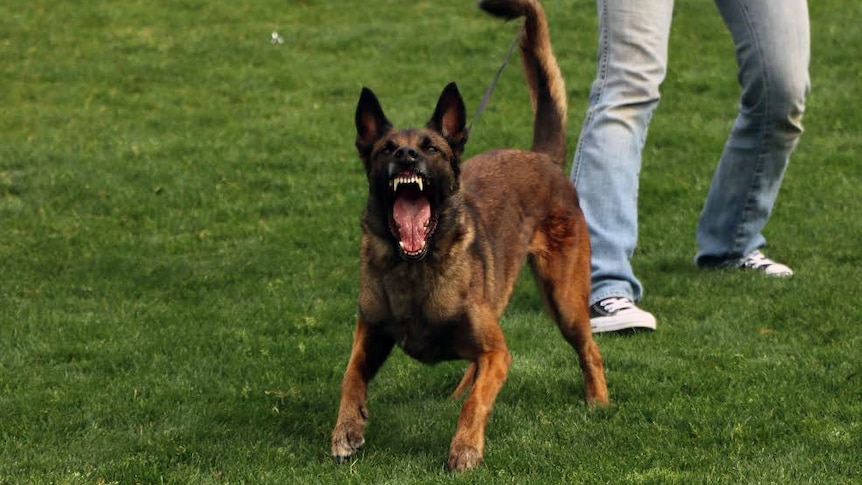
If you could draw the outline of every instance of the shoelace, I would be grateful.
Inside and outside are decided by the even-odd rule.
[[[600,305],[605,312],[610,313],[614,313],[624,309],[628,309],[633,307],[633,303],[629,300],[625,298],[610,298],[601,301]]]
[[[742,266],[746,268],[753,269],[758,269],[770,266],[778,263],[768,258],[763,254],[759,251],[755,251],[750,255],[742,262]]]

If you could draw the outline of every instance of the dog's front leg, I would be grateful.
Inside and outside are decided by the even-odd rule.
[[[503,339],[502,332],[495,323],[492,335],[485,335],[485,343],[492,343],[489,350],[483,351],[473,363],[475,367],[475,379],[471,393],[465,402],[460,415],[456,432],[451,443],[447,466],[450,471],[465,471],[476,467],[482,462],[484,447],[484,432],[494,401],[507,377],[511,357]]]
[[[381,332],[374,332],[360,316],[357,322],[351,356],[343,378],[340,404],[337,421],[333,431],[331,451],[336,462],[343,463],[364,445],[364,430],[368,415],[366,403],[367,385],[377,372],[392,350],[394,343],[392,339]]]

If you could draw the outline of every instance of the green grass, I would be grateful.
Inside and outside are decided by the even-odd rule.
[[[529,277],[520,282],[503,323],[515,361],[489,425],[485,467],[462,477],[442,469],[459,405],[446,397],[461,376],[461,362],[425,368],[396,352],[370,388],[371,419],[365,448],[350,465],[335,466],[327,453],[354,322],[358,274],[358,220],[367,188],[353,145],[353,111],[362,85],[374,88],[393,122],[423,124],[445,82],[457,80],[472,111],[518,29],[485,17],[468,1],[275,2],[60,2],[7,0],[0,8],[0,483],[72,483],[858,483],[862,474],[862,343],[858,291],[862,272],[858,94],[861,5],[856,1],[812,1],[813,65],[805,135],[793,160],[768,233],[770,254],[790,263],[798,274],[790,281],[769,281],[747,274],[693,270],[694,226],[718,154],[733,119],[737,92],[730,41],[711,2],[677,1],[668,79],[646,150],[641,197],[641,244],[634,264],[647,289],[644,306],[659,316],[659,330],[652,334],[600,337],[614,406],[606,410],[588,410],[573,353],[541,310]],[[574,146],[594,69],[595,34],[594,1],[547,1],[553,36],[570,91],[570,146]],[[505,72],[490,105],[473,130],[468,155],[496,145],[527,146],[530,137],[528,100],[516,60]],[[270,44],[271,31],[279,31],[285,44]]]

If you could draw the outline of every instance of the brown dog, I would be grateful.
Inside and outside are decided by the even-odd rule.
[[[450,449],[448,467],[454,471],[475,468],[483,459],[484,429],[494,401],[507,376],[511,359],[499,323],[522,265],[528,259],[548,308],[565,338],[577,352],[584,377],[587,403],[608,403],[603,363],[589,325],[590,257],[588,234],[574,187],[562,170],[565,157],[566,99],[563,81],[551,48],[545,15],[537,0],[498,0],[481,2],[484,10],[503,18],[526,17],[526,26],[521,39],[521,56],[535,111],[533,151],[502,149],[480,154],[461,165],[460,160],[467,138],[464,103],[454,83],[445,87],[432,117],[424,128],[393,129],[374,94],[366,88],[362,92],[356,112],[357,147],[367,173],[370,192],[362,221],[361,276],[358,316],[352,352],[343,380],[339,413],[332,437],[332,456],[342,463],[364,444],[367,386],[396,344],[412,357],[427,364],[452,359],[465,359],[471,362],[454,395],[472,388],[463,406]]]

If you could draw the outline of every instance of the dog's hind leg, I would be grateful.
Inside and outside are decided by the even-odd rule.
[[[333,431],[331,449],[332,455],[336,462],[343,463],[364,445],[364,430],[368,415],[366,403],[368,382],[373,378],[392,350],[395,341],[381,332],[373,332],[360,317],[357,322],[351,356],[343,378],[340,404],[337,421]]]
[[[545,301],[546,308],[556,322],[566,340],[577,352],[585,383],[586,399],[589,404],[607,404],[609,400],[602,357],[592,335],[589,318],[590,270],[590,255],[587,230],[582,218],[576,217],[551,217],[537,234],[531,246],[529,263]]]
[[[464,376],[459,384],[453,392],[451,396],[454,399],[459,399],[463,394],[467,390],[471,388],[475,380],[476,376],[476,371],[477,365],[471,362],[465,372]]]

